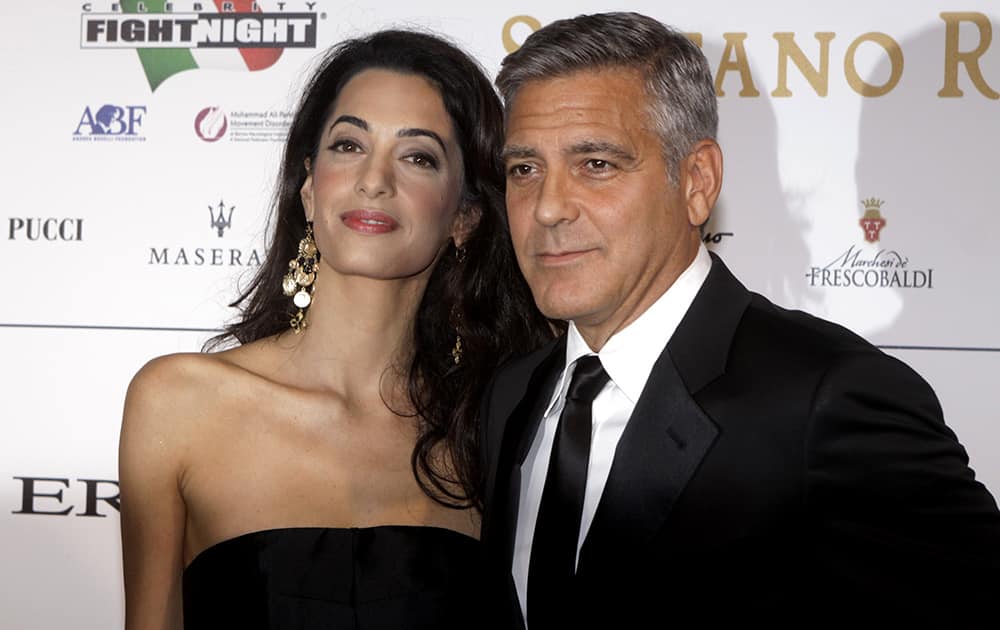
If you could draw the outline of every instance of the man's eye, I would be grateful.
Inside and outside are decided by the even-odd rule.
[[[594,170],[605,170],[610,168],[611,164],[604,159],[589,159],[586,164],[589,169]]]
[[[511,177],[524,177],[530,175],[532,171],[532,167],[527,164],[515,164],[508,169],[508,175]]]

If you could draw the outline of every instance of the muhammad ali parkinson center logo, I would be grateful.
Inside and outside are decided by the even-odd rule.
[[[244,109],[232,111],[228,113],[218,106],[207,106],[198,111],[194,118],[194,132],[202,140],[209,143],[216,142],[225,137],[231,142],[260,142],[283,143],[290,128],[293,112],[273,109],[265,110],[256,110]]]
[[[261,264],[262,254],[258,249],[229,246],[221,246],[218,240],[209,241],[207,237],[199,242],[187,243],[182,245],[158,246],[150,246],[147,265],[191,267],[257,267]],[[208,226],[218,239],[223,239],[233,224],[233,217],[237,207],[221,198],[218,203],[207,204],[209,219]]]
[[[216,142],[224,136],[228,128],[228,118],[225,113],[221,108],[214,106],[204,108],[197,113],[194,122],[194,127],[196,135],[205,142]]]
[[[882,214],[882,206],[887,205],[884,200],[872,197],[861,201],[864,211],[863,216],[858,221],[863,237],[863,242],[848,245],[848,249],[824,266],[812,266],[805,275],[810,287],[861,288],[933,289],[934,268],[918,268],[912,264],[909,258],[898,250],[881,247],[883,231],[889,234],[888,219]]]
[[[235,67],[249,71],[264,70],[277,62],[285,48],[315,48],[317,36],[316,2],[296,0],[266,3],[255,0],[214,0],[210,2],[175,0],[106,0],[84,3],[81,19],[81,49],[135,49],[151,89],[155,91],[166,79],[180,72],[204,67],[222,69]],[[261,7],[268,4],[268,12]]]

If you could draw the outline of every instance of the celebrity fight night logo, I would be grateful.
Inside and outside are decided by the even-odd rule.
[[[81,49],[135,49],[151,90],[155,91],[166,79],[178,73],[203,67],[221,69],[237,67],[249,71],[263,70],[275,64],[285,48],[315,48],[317,23],[316,2],[289,1],[265,2],[254,0],[214,0],[210,2],[187,2],[167,0],[121,0],[102,3],[88,2],[84,4],[81,19]]]
[[[890,231],[888,220],[881,211],[886,202],[881,199],[872,197],[860,201],[865,210],[858,222],[864,239],[862,243],[852,244],[843,252],[823,267],[813,266],[805,275],[811,287],[933,289],[934,268],[916,268],[906,256],[898,250],[880,247],[883,234]]]

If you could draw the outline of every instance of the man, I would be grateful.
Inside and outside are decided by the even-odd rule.
[[[603,14],[558,21],[536,32],[504,61],[497,82],[507,106],[507,200],[512,238],[520,265],[543,314],[569,323],[568,333],[555,343],[502,368],[484,402],[481,440],[485,465],[483,540],[495,561],[509,571],[511,625],[533,629],[585,627],[666,627],[675,622],[696,622],[703,627],[998,627],[993,600],[1000,591],[1000,518],[995,501],[969,470],[966,452],[946,426],[932,389],[913,371],[840,326],[776,306],[744,288],[701,243],[700,232],[719,195],[723,171],[713,82],[705,57],[684,35],[638,14]]]

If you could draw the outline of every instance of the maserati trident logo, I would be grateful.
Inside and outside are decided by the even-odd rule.
[[[236,247],[223,247],[221,241],[208,241],[199,238],[199,241],[185,244],[149,245],[148,265],[207,267],[260,267],[263,252],[255,248],[243,246],[238,243]],[[226,230],[232,228],[232,219],[236,205],[228,205],[221,198],[218,204],[207,204],[210,217],[210,227],[221,239],[225,234]],[[196,221],[197,214],[192,214],[192,221]]]
[[[867,242],[874,243],[878,242],[880,238],[880,232],[886,224],[886,220],[881,216],[880,209],[885,201],[872,197],[861,201],[865,208],[864,216],[858,221],[863,230]]]
[[[227,216],[226,211],[226,204],[220,199],[218,206],[214,207],[210,205],[208,207],[211,219],[211,227],[217,230],[218,237],[223,237],[224,231],[232,226],[232,215],[236,206],[229,206]]]

